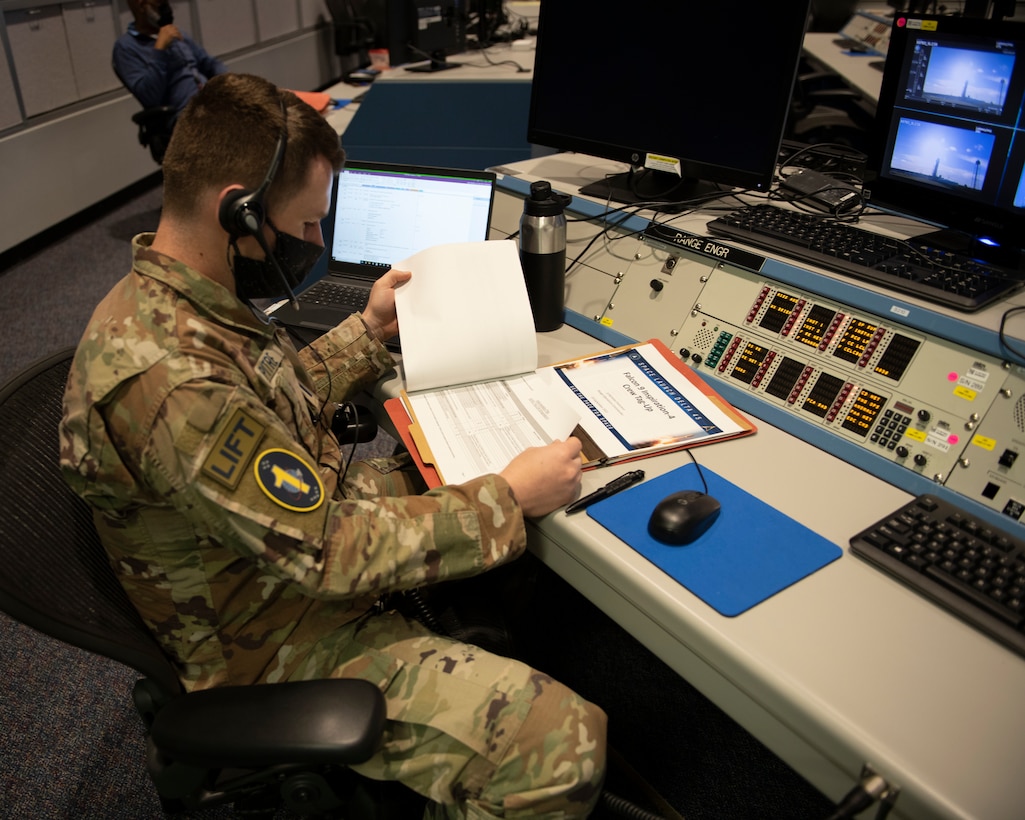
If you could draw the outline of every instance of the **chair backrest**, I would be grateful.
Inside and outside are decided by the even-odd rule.
[[[129,665],[154,682],[166,696],[182,691],[175,670],[127,597],[114,572],[94,526],[91,509],[64,481],[59,468],[59,425],[62,417],[64,390],[74,350],[69,348],[29,366],[0,389],[0,498],[4,499],[0,516],[0,609],[16,620],[60,640]]]

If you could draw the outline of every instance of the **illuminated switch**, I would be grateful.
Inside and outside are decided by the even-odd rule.
[[[999,465],[1008,468],[1012,467],[1018,457],[1018,453],[1009,449],[1005,449],[1005,450],[998,460]]]

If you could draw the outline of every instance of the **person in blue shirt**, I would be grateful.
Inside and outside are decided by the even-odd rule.
[[[127,0],[135,19],[126,32],[115,43],[113,50],[113,68],[122,82],[144,108],[170,106],[177,116],[196,92],[213,76],[227,72],[227,67],[218,59],[210,55],[197,43],[179,30],[173,21],[173,13],[168,0]]]

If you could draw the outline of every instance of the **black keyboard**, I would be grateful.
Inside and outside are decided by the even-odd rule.
[[[975,311],[1014,292],[1022,286],[1025,274],[989,265],[967,256],[936,249],[915,240],[902,241],[815,215],[769,205],[758,205],[744,208],[709,222],[707,228],[713,234],[742,241],[849,276],[880,285],[888,289],[967,312]]]
[[[300,297],[302,304],[311,304],[322,305],[347,309],[355,313],[361,313],[366,308],[369,297],[369,289],[325,280],[321,280],[304,291]]]
[[[1025,540],[997,529],[958,506],[933,495],[923,495],[850,539],[851,551],[905,583],[1020,655],[1025,656]]]

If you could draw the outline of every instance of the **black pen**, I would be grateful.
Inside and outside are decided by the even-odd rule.
[[[634,484],[643,479],[645,474],[643,470],[636,470],[620,476],[601,488],[573,502],[566,507],[566,513],[570,514],[579,511],[620,491]]]

